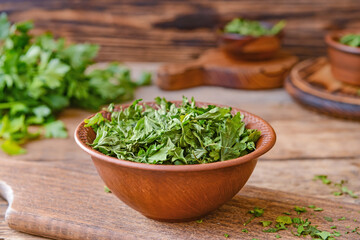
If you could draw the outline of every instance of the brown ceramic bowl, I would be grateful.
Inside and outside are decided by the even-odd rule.
[[[271,126],[264,120],[254,115],[233,107],[233,113],[240,111],[244,116],[244,120],[248,128],[255,128],[263,132],[256,145],[256,150],[249,154],[235,159],[219,162],[194,165],[155,165],[122,160],[105,155],[91,148],[87,143],[91,143],[95,137],[94,131],[90,128],[85,128],[84,123],[80,123],[75,132],[75,140],[82,149],[90,155],[97,170],[104,182],[118,198],[131,207],[147,217],[158,220],[172,222],[187,221],[197,219],[216,209],[229,200],[243,187],[254,170],[258,157],[270,150],[275,143],[276,136]],[[156,107],[155,102],[149,102],[144,104]],[[206,103],[197,102],[198,106],[209,105]],[[102,112],[105,117],[109,118],[110,113]],[[130,105],[122,105],[123,109]],[[180,101],[175,103],[180,105]]]
[[[272,59],[281,47],[282,40],[284,33],[282,29],[278,34],[270,36],[262,36],[258,37],[248,36],[232,33],[224,33],[223,31],[224,25],[217,28],[217,33],[218,43],[219,47],[225,51],[229,55],[236,58],[240,58],[246,60],[258,61]],[[270,28],[274,25],[266,22],[261,22],[261,24],[268,28]]]
[[[332,73],[337,80],[350,84],[360,86],[360,47],[353,47],[340,43],[339,39],[343,36],[350,33],[360,33],[360,29],[356,30],[352,30],[336,31],[326,34],[325,40],[328,46],[328,56],[330,61]]]

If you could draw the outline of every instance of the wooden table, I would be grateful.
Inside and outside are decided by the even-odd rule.
[[[347,186],[356,193],[360,194],[360,123],[332,118],[309,111],[296,104],[283,89],[263,91],[246,91],[220,88],[216,87],[201,87],[179,91],[168,92],[159,90],[155,85],[138,89],[135,97],[150,100],[157,96],[163,96],[171,100],[179,99],[184,95],[189,97],[195,96],[196,100],[224,104],[238,107],[256,114],[269,121],[276,131],[278,139],[274,148],[260,159],[256,168],[247,185],[279,191],[287,192],[289,196],[296,194],[316,197],[322,199],[328,199],[333,200],[340,204],[351,203],[359,204],[360,200],[346,196],[333,196],[330,189],[318,181],[313,181],[314,175],[328,175],[333,181],[348,180]],[[42,239],[42,238],[20,233],[9,228],[4,221],[4,213],[7,207],[6,201],[0,198],[0,239]],[[137,74],[139,69],[155,70],[158,64],[129,64]],[[29,153],[15,159],[30,162],[32,151],[37,142],[29,145]],[[73,110],[67,110],[63,115],[71,114]],[[2,154],[0,158],[7,157]]]

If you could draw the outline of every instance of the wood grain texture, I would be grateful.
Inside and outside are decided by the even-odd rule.
[[[68,37],[72,42],[81,42],[85,41],[100,44],[102,48],[99,59],[106,61],[114,60],[133,61],[183,61],[196,58],[205,50],[216,45],[214,26],[220,22],[239,16],[254,19],[276,21],[283,19],[287,20],[284,42],[285,49],[303,58],[325,55],[324,34],[329,30],[360,26],[360,3],[356,0],[316,0],[312,1],[306,0],[256,0],[237,0],[217,1],[203,0],[185,1],[169,0],[157,1],[139,0],[135,1],[127,0],[105,0],[100,2],[93,0],[54,0],[50,1],[34,0],[30,1],[24,0],[0,0],[0,9],[10,14],[10,18],[15,21],[33,19],[37,27],[37,32],[49,30],[60,36]]]
[[[165,64],[160,67],[157,73],[157,79],[156,84],[161,88],[165,90],[177,90],[205,85],[244,89],[268,89],[281,87],[292,66],[298,61],[297,57],[285,52],[280,52],[272,59],[261,61],[246,61],[234,58],[229,56],[219,49],[212,49],[207,51],[198,59],[188,63],[182,63]]]
[[[178,100],[184,95],[188,97],[195,96],[197,100],[230,105],[255,113],[270,122],[277,133],[278,139],[274,149],[260,160],[249,182],[253,187],[247,186],[231,201],[204,219],[203,225],[195,222],[176,224],[161,223],[147,219],[122,203],[114,196],[103,191],[103,185],[92,164],[90,158],[75,145],[72,139],[43,139],[26,144],[30,154],[10,158],[0,154],[0,179],[13,188],[14,198],[7,220],[11,227],[31,233],[57,238],[88,239],[206,239],[224,239],[223,234],[228,233],[233,239],[276,239],[274,234],[263,235],[261,226],[256,222],[248,226],[249,234],[241,233],[243,222],[248,219],[247,210],[255,206],[266,207],[266,215],[261,220],[270,220],[285,211],[290,211],[294,205],[306,205],[313,204],[326,210],[310,218],[323,229],[329,230],[329,224],[321,216],[359,218],[359,200],[344,196],[338,197],[332,196],[330,189],[319,182],[312,181],[314,174],[327,174],[332,179],[338,181],[343,178],[349,181],[348,187],[359,194],[360,188],[358,178],[360,171],[360,149],[358,148],[360,136],[360,123],[331,118],[308,111],[295,104],[284,90],[259,91],[255,92],[215,87],[201,87],[179,91],[165,92],[153,86],[138,89],[136,96],[148,101],[157,96],[163,96],[171,100]],[[82,119],[89,115],[87,111],[67,110],[61,116],[70,132],[74,131],[75,125]],[[356,227],[352,221],[336,222],[341,232],[346,231],[346,226]],[[151,66],[132,63],[135,69],[145,68],[156,71],[156,65]],[[9,234],[9,230],[4,230],[0,236],[10,240],[20,235]],[[349,144],[339,142],[339,131]],[[280,232],[283,239],[291,239],[291,235]],[[260,189],[255,187],[264,187],[268,189]]]
[[[285,85],[286,90],[299,102],[314,110],[338,117],[359,120],[360,118],[360,87],[346,84],[339,81],[333,75],[328,61],[324,57],[320,58],[306,60],[297,64],[291,71]]]

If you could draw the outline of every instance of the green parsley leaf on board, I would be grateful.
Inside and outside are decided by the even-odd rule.
[[[277,234],[275,237],[278,239],[282,237],[281,236]]]
[[[246,229],[242,229],[242,232],[247,233],[248,233],[248,230]]]
[[[55,39],[49,32],[38,36],[33,36],[28,33],[35,26],[29,21],[11,24],[3,12],[0,16],[0,146],[3,151],[10,155],[22,154],[26,152],[21,145],[40,136],[42,132],[45,132],[44,136],[48,138],[63,138],[67,137],[66,129],[63,123],[56,120],[57,115],[65,108],[72,106],[93,110],[97,110],[102,106],[114,102],[121,102],[131,100],[137,87],[141,85],[149,84],[151,75],[145,72],[137,82],[131,80],[131,75],[129,69],[117,63],[112,63],[104,69],[88,69],[93,64],[99,48],[96,44],[66,44],[63,38]],[[44,130],[39,129],[36,133],[32,133],[27,129],[32,125],[36,125]]]
[[[342,217],[338,219],[338,221],[342,221],[346,220],[346,217]]]
[[[229,238],[229,234],[225,233],[224,236],[225,238]]]
[[[194,100],[190,101],[184,97],[181,105],[177,106],[163,98],[157,97],[156,101],[158,109],[139,103],[141,99],[135,101],[128,108],[114,111],[112,104],[107,111],[111,113],[111,120],[106,119],[99,113],[89,119],[85,120],[86,127],[91,127],[96,133],[96,138],[90,145],[95,149],[107,155],[130,161],[152,164],[160,164],[175,165],[208,163],[233,159],[245,155],[255,150],[255,145],[261,134],[258,130],[245,128],[243,117],[239,112],[232,116],[231,108],[219,107],[213,105],[197,107]],[[253,213],[255,217],[263,210],[254,208]]]
[[[199,219],[195,221],[198,223],[203,223],[203,219]]]

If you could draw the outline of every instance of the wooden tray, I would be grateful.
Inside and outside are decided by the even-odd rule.
[[[184,64],[166,64],[159,68],[156,84],[162,89],[167,90],[176,90],[194,87],[204,85],[209,85],[243,89],[268,89],[281,87],[292,66],[298,61],[297,57],[285,52],[281,52],[273,59],[265,61],[247,61],[231,58],[222,51],[218,49],[212,49],[207,51],[198,59],[192,62]]]
[[[332,75],[330,65],[325,57],[314,59],[310,59],[299,63],[292,69],[290,74],[286,81],[285,86],[286,89],[295,100],[309,108],[319,112],[338,117],[356,120],[360,120],[360,87],[345,84],[335,79]]]

